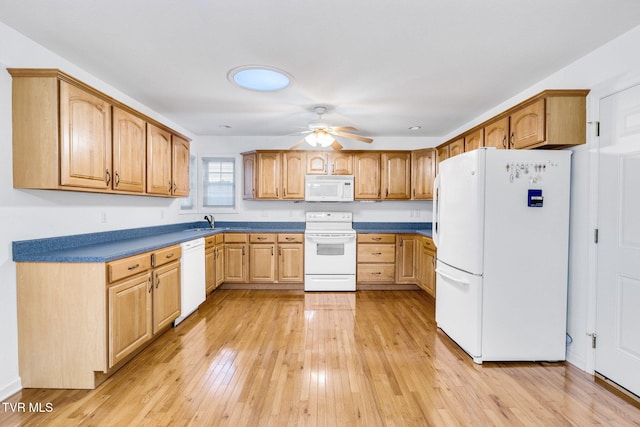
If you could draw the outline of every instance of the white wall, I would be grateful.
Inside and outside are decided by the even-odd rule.
[[[572,169],[572,183],[569,276],[568,331],[574,341],[568,348],[567,360],[582,369],[592,372],[594,355],[588,333],[594,332],[595,302],[593,295],[595,264],[595,246],[593,242],[593,229],[597,227],[595,215],[597,192],[596,181],[597,139],[594,134],[593,125],[587,124],[587,144],[573,149]],[[623,88],[627,85],[640,82],[640,56],[632,54],[640,44],[640,26],[639,26],[523,91],[446,136],[446,140],[535,94],[545,89],[567,89],[572,88],[593,89],[587,100],[587,122],[598,121],[596,107],[600,98]]]
[[[18,240],[165,224],[180,222],[184,219],[178,212],[178,201],[173,199],[34,190],[17,190],[12,188],[11,78],[4,68],[26,67],[59,68],[119,100],[190,137],[187,131],[66,61],[48,51],[6,26],[0,22],[0,201],[0,308],[0,401],[21,388],[18,369],[16,302],[16,281],[15,264],[12,260],[11,241]],[[106,215],[106,223],[101,222],[102,213]]]

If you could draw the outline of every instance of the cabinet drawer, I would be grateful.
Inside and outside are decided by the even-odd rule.
[[[140,254],[114,261],[112,261],[107,264],[108,278],[109,282],[114,282],[126,277],[128,277],[145,271],[151,268],[151,257],[150,253],[143,253],[145,254]]]
[[[205,249],[207,249],[211,248],[216,245],[215,244],[216,237],[214,234],[213,236],[209,236],[205,238]]]
[[[251,234],[250,235],[250,243],[275,243],[276,241],[276,234],[274,233],[253,233]]]
[[[358,243],[395,243],[395,234],[389,234],[367,233],[358,233],[357,238]]]
[[[278,236],[278,242],[281,243],[303,243],[304,239],[304,237],[302,233],[279,233]]]
[[[395,282],[395,264],[358,264],[357,269],[357,282]]]
[[[372,262],[377,263],[391,263],[395,262],[395,245],[391,244],[382,244],[378,245],[374,244],[358,244],[357,251],[357,259],[358,263],[368,263]]]
[[[436,249],[435,244],[434,244],[432,239],[427,237],[425,237],[421,239],[422,244],[424,249],[429,250],[433,252],[435,252]]]
[[[224,242],[227,243],[246,243],[248,240],[248,235],[245,233],[225,233],[224,238]]]
[[[163,265],[176,260],[180,259],[181,255],[181,249],[179,245],[176,245],[154,251],[153,255],[154,257],[154,261],[153,266],[156,267]]]

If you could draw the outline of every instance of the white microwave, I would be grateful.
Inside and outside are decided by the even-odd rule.
[[[346,175],[305,175],[305,201],[341,202],[354,201],[354,176]]]

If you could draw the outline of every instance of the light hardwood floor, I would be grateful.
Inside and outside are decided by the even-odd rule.
[[[356,293],[305,293],[298,291],[216,290],[198,312],[164,335],[94,391],[25,389],[4,402],[38,404],[54,409],[50,413],[15,412],[0,407],[0,425],[108,425],[299,426],[448,426],[521,425],[544,426],[575,425],[640,425],[640,409],[595,383],[592,377],[567,363],[488,363],[477,365],[434,325],[434,300],[421,291],[360,291]]]

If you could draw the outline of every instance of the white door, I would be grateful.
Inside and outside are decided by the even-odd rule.
[[[600,134],[598,216],[599,238],[597,249],[598,262],[597,289],[597,319],[596,324],[597,340],[595,370],[599,373],[634,393],[640,396],[640,153],[640,85],[600,100]]]

